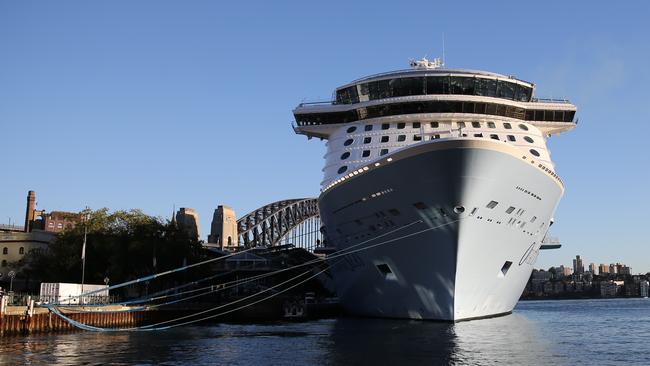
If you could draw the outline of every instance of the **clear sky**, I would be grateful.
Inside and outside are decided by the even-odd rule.
[[[446,40],[447,67],[482,69],[512,75],[536,83],[538,97],[569,97],[578,107],[579,128],[549,140],[553,159],[567,187],[552,232],[564,243],[561,250],[543,252],[536,266],[568,265],[577,253],[588,263],[626,262],[635,272],[650,271],[650,245],[645,225],[650,225],[650,91],[650,2],[536,1],[496,2],[424,1],[384,3],[376,1],[277,2],[273,1],[0,1],[0,222],[23,222],[27,190],[36,190],[39,209],[77,211],[84,207],[120,209],[139,208],[152,215],[171,216],[172,207],[193,207],[200,213],[203,238],[208,232],[213,210],[219,204],[231,205],[239,215],[269,202],[289,198],[317,196],[322,173],[324,143],[293,134],[291,110],[302,100],[328,99],[335,88],[360,76],[407,67],[408,58],[440,56],[442,33]]]

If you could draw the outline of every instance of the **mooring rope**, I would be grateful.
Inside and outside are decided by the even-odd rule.
[[[45,306],[71,324],[81,329],[95,331],[142,331],[161,330],[194,323],[210,319],[233,312],[266,300],[285,292],[329,270],[329,267],[320,271],[316,274],[290,287],[263,299],[218,314],[214,314],[206,317],[168,326],[155,328],[155,326],[166,324],[208,313],[246,300],[263,293],[271,290],[296,279],[311,271],[311,269],[301,274],[279,284],[244,298],[189,315],[153,324],[140,327],[126,328],[102,328],[90,326],[73,320],[63,315],[55,306],[51,305]],[[459,222],[462,218],[442,224],[381,242],[352,250],[351,249],[390,234],[418,223],[422,223],[422,220],[417,220],[384,234],[349,247],[325,257],[327,261],[347,255],[373,248],[444,227]],[[234,283],[239,284],[249,282],[261,278],[322,261],[319,257],[319,259],[311,261],[265,274],[251,277],[245,279],[227,282],[223,284]],[[207,293],[194,296],[197,297],[208,294]],[[116,286],[123,287],[124,283]],[[234,254],[238,254],[246,251],[242,251]],[[192,266],[199,265],[198,262]]]

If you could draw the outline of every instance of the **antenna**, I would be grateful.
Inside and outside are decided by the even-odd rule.
[[[444,31],[442,34],[442,65],[444,68],[445,62],[445,40]]]

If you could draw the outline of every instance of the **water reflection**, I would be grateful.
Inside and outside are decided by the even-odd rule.
[[[239,365],[260,364],[319,364],[342,365],[377,364],[435,365],[446,364],[538,364],[543,360],[547,363],[552,353],[549,345],[539,334],[536,323],[521,315],[514,314],[504,317],[453,324],[419,321],[353,318],[345,318],[304,323],[284,323],[245,325],[221,325],[184,328],[161,332],[129,333],[91,333],[87,332],[19,338],[5,338],[0,341],[0,364],[60,364],[65,365],[88,364],[217,364]],[[554,363],[564,363],[561,358],[555,358]]]

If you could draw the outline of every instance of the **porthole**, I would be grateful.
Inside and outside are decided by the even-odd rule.
[[[533,149],[531,149],[529,150],[531,154],[537,157],[541,156],[540,155],[540,154],[537,150]]]
[[[456,214],[462,214],[465,210],[466,209],[462,206],[455,206],[454,209],[453,209]]]
[[[496,134],[492,134],[491,133],[490,138],[495,140],[499,140],[498,134],[497,136]]]
[[[371,137],[365,137],[363,141],[364,144],[368,144],[371,143],[372,139]]]
[[[385,143],[389,141],[389,136],[382,136],[381,138],[381,142],[384,143]]]
[[[398,142],[402,142],[406,140],[406,136],[404,135],[399,135],[397,140]]]
[[[475,128],[480,128],[481,126],[479,122],[472,122],[472,127]]]
[[[516,139],[514,135],[507,135],[508,140],[514,142],[516,141]]]
[[[458,128],[465,128],[466,126],[465,122],[458,122],[457,124]],[[438,125],[436,121],[436,123],[436,128]]]
[[[348,146],[352,144],[354,141],[353,139],[349,139],[344,142],[344,146]]]
[[[352,133],[356,131],[356,126],[352,126],[347,129],[347,133]]]
[[[504,128],[507,129],[512,129],[512,128],[511,124],[506,122],[507,123],[503,123]]]
[[[365,131],[372,131],[373,127],[373,125],[365,125]]]
[[[524,139],[526,141],[530,143],[534,143],[534,140],[530,137],[529,136],[525,136]]]
[[[350,156],[350,152],[347,152],[347,151],[343,153],[340,157],[341,160],[345,160],[346,159]]]
[[[338,170],[338,174],[341,174],[347,171],[347,166],[341,166]]]
[[[524,124],[519,124],[519,128],[525,131],[527,131],[530,129]]]
[[[397,125],[397,129],[404,129],[406,124],[404,123],[398,123]]]
[[[421,127],[421,123],[419,122],[414,122],[412,125],[413,128],[415,128],[419,129]]]
[[[384,155],[388,154],[388,149],[381,149],[380,154],[380,155]]]
[[[362,153],[362,157],[369,157],[370,155],[370,150],[364,150]]]
[[[382,130],[388,130],[390,126],[391,125],[387,123],[383,123],[385,124],[382,124]]]
[[[488,127],[491,128],[496,128],[496,126],[494,122],[488,122]]]

